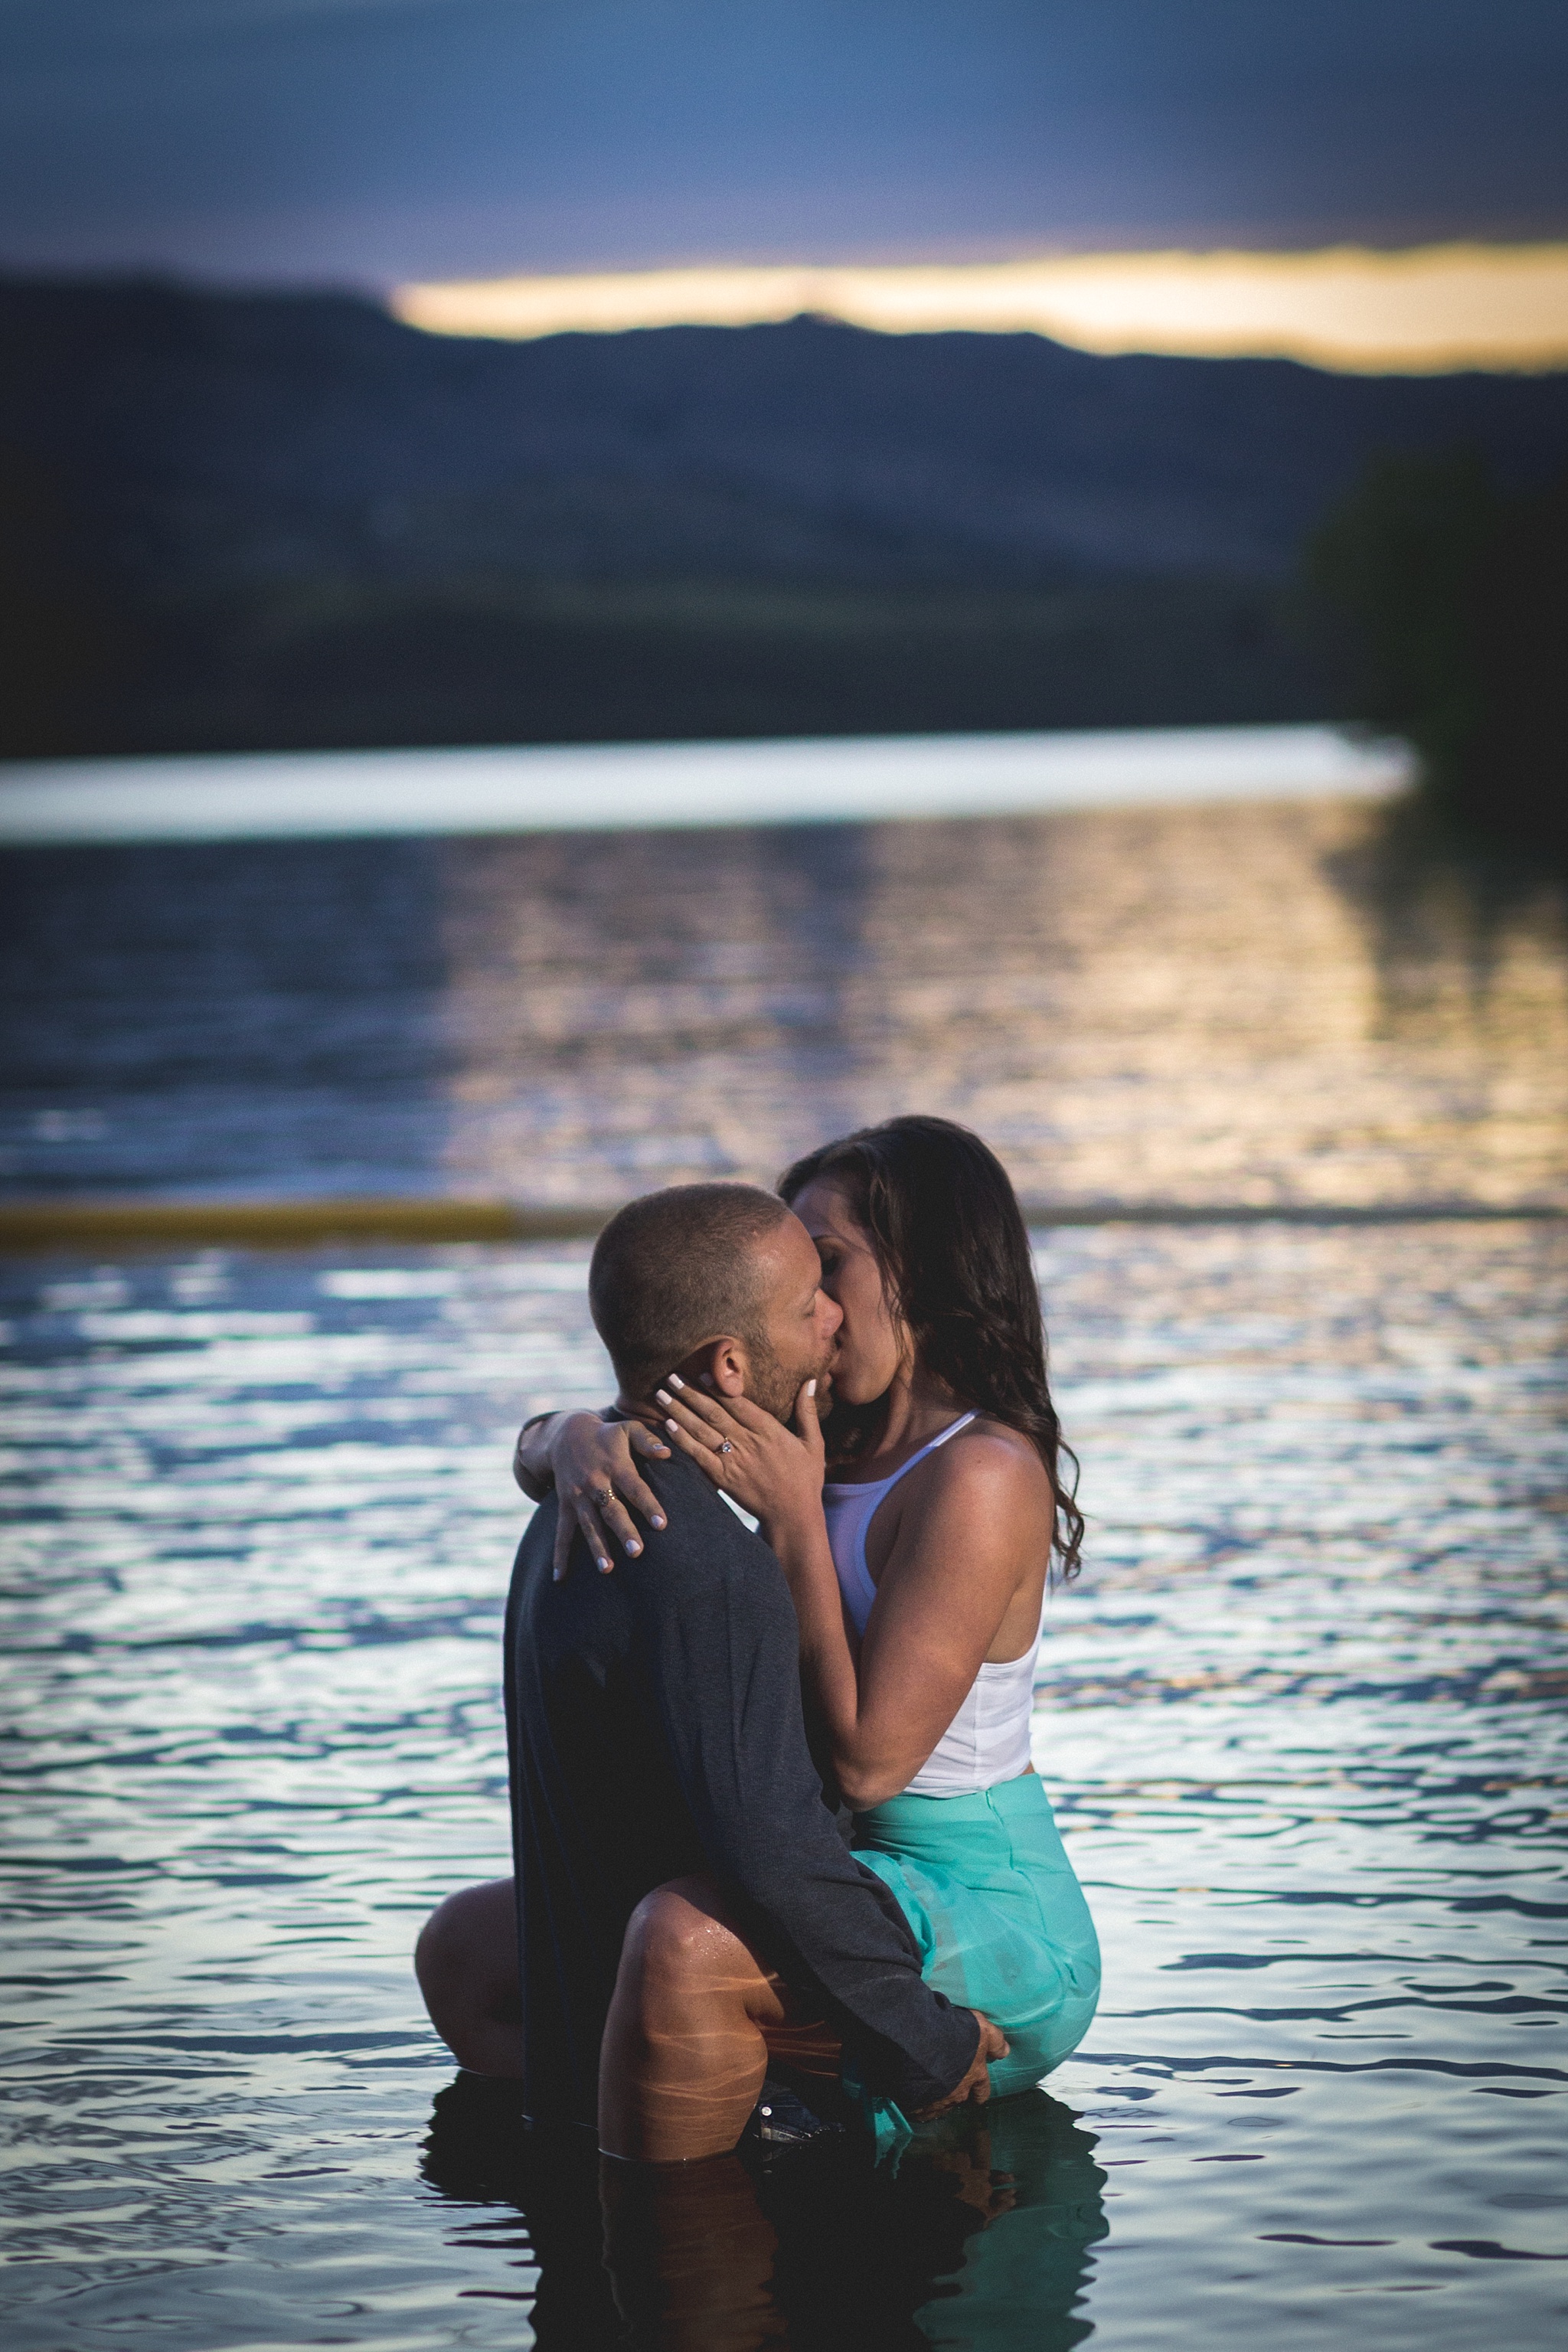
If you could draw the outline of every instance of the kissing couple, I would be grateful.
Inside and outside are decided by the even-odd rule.
[[[905,1116],[826,1145],[792,1166],[774,1194],[741,1183],[681,1184],[636,1200],[608,1222],[593,1252],[588,1297],[619,1388],[605,1412],[542,1415],[520,1434],[515,1475],[538,1505],[518,1553],[505,1622],[505,1695],[515,1876],[448,1896],[422,1931],[416,1965],[431,2019],[463,2068],[519,2079],[531,2120],[592,2128],[605,2155],[660,2165],[851,2129],[887,2148],[945,2109],[1029,2089],[1078,2046],[1096,2010],[1100,1968],[1093,1923],[1030,1757],[1033,1672],[1053,1558],[1071,1575],[1083,1533],[1047,1383],[1040,1299],[1023,1217],[1005,1171],[977,1136],[943,1118]]]

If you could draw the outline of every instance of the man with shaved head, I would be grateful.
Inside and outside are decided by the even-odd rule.
[[[581,1536],[556,1574],[557,1501],[547,1496],[523,1536],[507,1611],[506,1684],[516,1887],[515,1976],[507,1882],[449,1899],[421,1938],[420,1976],[436,2023],[465,2064],[521,2075],[530,2116],[595,2128],[607,2154],[659,2162],[718,2154],[735,2145],[773,2058],[837,2077],[843,2057],[866,2088],[916,2114],[984,2094],[994,2032],[924,1985],[914,1938],[892,1894],[848,1853],[809,1755],[801,1705],[796,1616],[778,1562],[694,1464],[679,1454],[646,1468],[665,1520],[613,1576],[594,1573]],[[787,1419],[805,1381],[825,1381],[841,1311],[820,1290],[816,1246],[781,1200],[747,1185],[677,1186],[629,1204],[602,1232],[589,1274],[591,1310],[618,1376],[617,1414],[659,1423],[654,1393],[674,1372]]]

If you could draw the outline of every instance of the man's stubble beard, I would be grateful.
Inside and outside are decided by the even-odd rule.
[[[787,1369],[772,1350],[760,1345],[750,1349],[749,1372],[746,1391],[749,1400],[785,1425],[793,1425],[798,1394],[805,1381],[815,1376],[810,1370],[795,1373]],[[830,1386],[825,1367],[815,1374],[818,1384],[818,1412],[825,1412],[830,1400]]]

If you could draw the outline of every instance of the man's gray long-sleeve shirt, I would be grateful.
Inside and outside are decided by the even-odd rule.
[[[718,1879],[750,1941],[840,2033],[868,2087],[912,2111],[944,2095],[965,2074],[978,2044],[975,2020],[921,1982],[915,1940],[889,1889],[852,1858],[827,1808],[807,1748],[799,1685],[797,1622],[782,1571],[771,1549],[742,1525],[694,1464],[642,1465],[671,1522],[608,1577],[596,1572],[579,1537],[566,1580],[552,1581],[554,1496],[538,1509],[518,1552],[506,1619],[506,1706],[521,1958],[526,2110],[539,2121],[595,2122],[599,2047],[628,1917],[646,1893],[674,1877],[703,1872]]]

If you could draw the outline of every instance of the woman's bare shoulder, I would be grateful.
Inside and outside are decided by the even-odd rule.
[[[986,1501],[1048,1499],[1050,1482],[1036,1447],[1023,1434],[991,1416],[982,1415],[919,1465],[928,1496],[985,1497]]]

